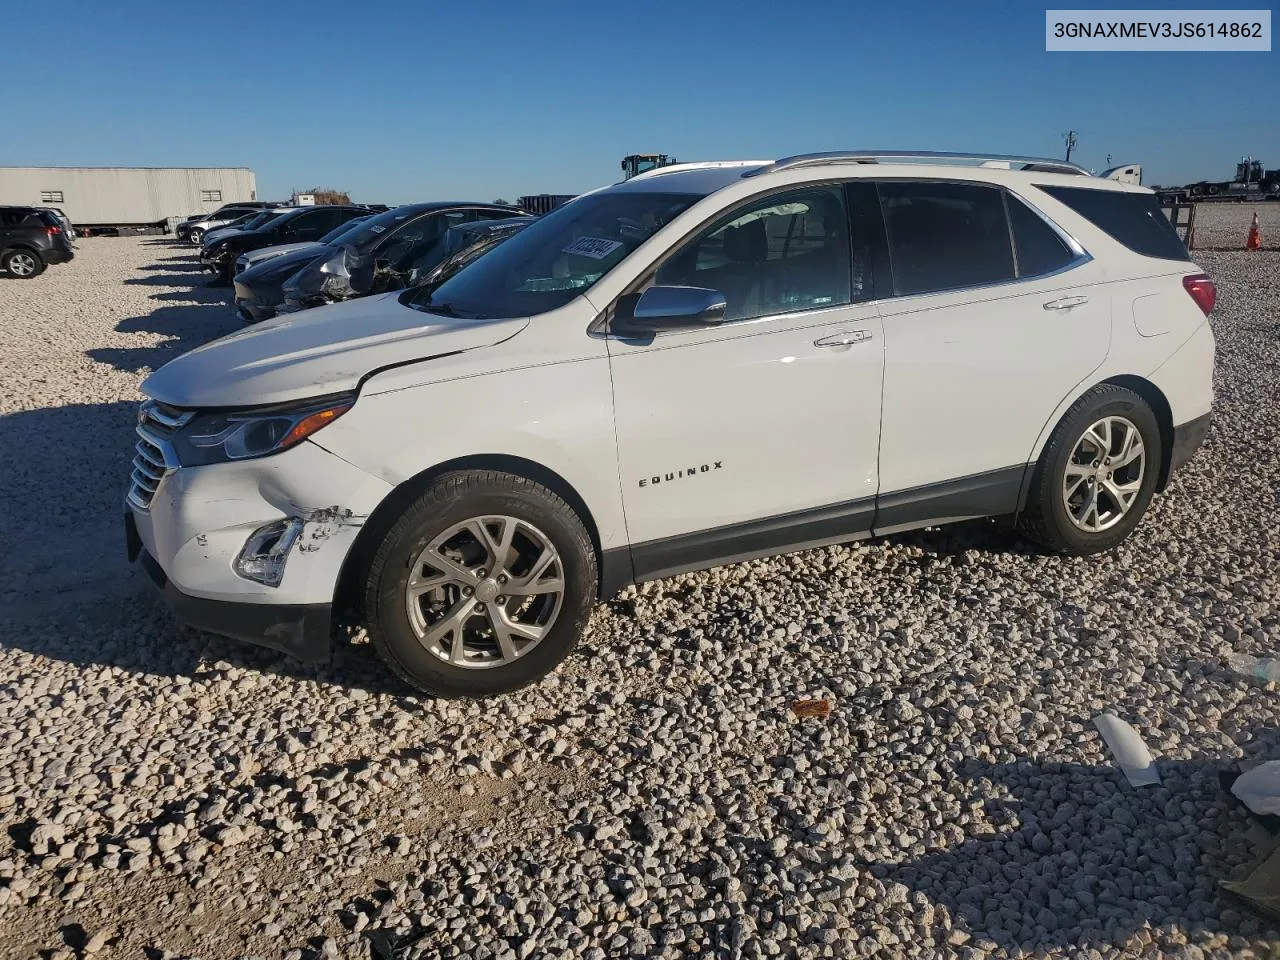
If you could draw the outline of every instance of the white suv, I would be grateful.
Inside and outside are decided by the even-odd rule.
[[[595,601],[630,583],[773,553],[982,516],[1009,517],[1046,549],[1082,555],[1113,548],[1131,533],[1150,501],[1205,437],[1212,400],[1214,283],[1194,266],[1150,190],[1097,178],[1070,164],[1032,159],[855,153],[665,167],[574,199],[433,289],[419,288],[302,312],[234,334],[179,357],[146,380],[126,520],[131,549],[188,623],[316,660],[328,656],[332,621],[354,613],[387,663],[412,685],[443,695],[484,695],[515,689],[548,673],[576,644]]]

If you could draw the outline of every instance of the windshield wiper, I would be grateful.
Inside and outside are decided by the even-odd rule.
[[[418,305],[418,309],[430,313],[451,318],[468,319],[476,319],[477,315],[469,312],[459,311],[453,304],[446,302],[437,302],[429,299],[424,303]]]

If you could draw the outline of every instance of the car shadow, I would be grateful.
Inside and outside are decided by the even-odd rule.
[[[197,272],[203,269],[198,261],[196,249],[192,247],[192,253],[173,257],[158,259],[155,263],[144,265],[136,268],[140,271],[148,273],[157,273],[167,271]]]
[[[304,664],[276,652],[217,637],[179,624],[170,614],[143,572],[126,561],[123,526],[124,502],[135,438],[136,403],[119,402],[44,408],[0,415],[0,449],[10,453],[0,459],[0,486],[20,508],[0,512],[0,606],[4,646],[83,666],[100,665],[145,674],[191,677],[214,661],[290,678],[401,696],[419,696],[383,667],[367,643],[338,639],[330,664]]]
[[[108,364],[120,370],[136,373],[146,370],[155,370],[176,357],[196,347],[242,328],[242,324],[230,308],[230,298],[225,290],[214,291],[199,289],[180,293],[154,295],[152,299],[181,299],[183,304],[161,306],[147,314],[123,319],[114,328],[120,333],[150,333],[166,337],[161,342],[146,346],[128,347],[95,347],[86,351],[86,355],[96,361]]]
[[[1078,951],[1092,945],[1125,944],[1138,949],[1148,928],[1173,926],[1195,940],[1200,935],[1252,932],[1273,940],[1280,936],[1280,923],[1233,910],[1202,909],[1199,904],[1222,902],[1218,881],[1241,878],[1267,850],[1253,847],[1255,831],[1247,811],[1220,788],[1219,772],[1235,764],[1227,760],[1158,761],[1162,785],[1134,789],[1117,768],[1031,760],[999,764],[970,760],[943,774],[944,780],[971,782],[973,795],[1003,794],[1005,799],[988,801],[975,819],[984,834],[912,858],[869,864],[872,875],[947,908],[956,926],[1007,951]],[[1266,744],[1269,730],[1254,738],[1256,744]]]
[[[127,278],[122,282],[127,286],[152,286],[169,287],[195,285],[199,286],[202,279],[211,278],[213,274],[209,274],[197,265],[184,273],[157,273],[145,276]],[[180,268],[175,265],[167,268],[171,270]]]

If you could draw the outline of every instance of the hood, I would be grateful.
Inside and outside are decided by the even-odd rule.
[[[296,251],[311,248],[319,249],[323,245],[315,241],[308,241],[276,245],[262,248],[242,254],[250,264]]]
[[[328,248],[318,244],[310,244],[303,248],[283,253],[277,256],[251,261],[249,266],[237,277],[247,283],[262,278],[270,278],[281,280],[300,270],[318,258],[326,256]],[[272,251],[280,251],[280,247],[266,248]]]
[[[425,313],[399,304],[397,292],[308,310],[267,321],[202,346],[171,361],[145,380],[141,391],[153,398],[178,407],[215,408],[278,403],[355,389],[366,375],[381,368],[496,344],[518,334],[529,322],[527,318],[508,320],[466,320]]]
[[[227,238],[244,232],[238,228],[220,228],[206,233],[203,239],[202,248],[209,248]]]

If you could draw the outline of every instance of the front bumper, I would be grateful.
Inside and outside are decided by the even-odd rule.
[[[206,254],[203,250],[199,256],[199,260],[202,266],[216,274],[229,273],[234,257],[226,252],[212,255]]]
[[[279,649],[310,660],[328,643],[328,615],[343,565],[368,515],[392,489],[390,484],[355,467],[307,440],[292,449],[269,457],[200,467],[184,467],[165,472],[145,510],[126,499],[126,530],[132,558],[141,557],[180,619],[203,629]],[[235,561],[256,530],[288,517],[303,521],[302,533],[289,551],[280,585],[273,587],[235,573]]]
[[[130,561],[140,560],[143,568],[177,619],[193,628],[282,652],[306,662],[322,663],[331,657],[332,604],[313,604],[305,605],[240,603],[205,599],[191,596],[177,589],[154,558],[142,548],[132,513],[126,513],[125,521]]]

